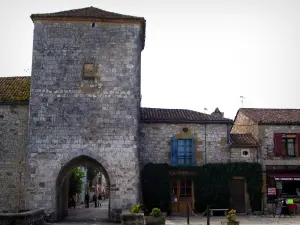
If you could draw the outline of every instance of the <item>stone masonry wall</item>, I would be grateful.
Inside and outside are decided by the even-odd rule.
[[[224,162],[228,162],[229,158],[229,152],[227,146],[227,125],[223,124],[212,124],[206,125],[206,158],[205,155],[205,125],[201,124],[165,124],[151,123],[153,124],[141,123],[141,139],[140,143],[141,149],[141,160],[144,165],[148,163],[171,163],[171,138],[176,135],[180,133],[181,128],[187,127],[191,130],[191,134],[199,141],[196,145],[196,160],[198,165],[203,165],[205,162],[205,158],[207,159],[206,163]]]
[[[260,125],[259,128],[259,134],[261,138],[261,146],[264,165],[268,164],[269,165],[274,165],[278,164],[285,165],[300,165],[300,161],[299,158],[291,159],[284,159],[278,158],[274,156],[274,133],[300,133],[300,126],[296,126],[272,125]]]
[[[29,175],[32,179],[28,184],[27,192],[28,208],[45,207],[52,210],[56,209],[56,179],[61,168],[68,162],[76,157],[84,155],[96,160],[106,169],[110,180],[111,190],[111,208],[127,208],[138,201],[139,185],[139,171],[138,136],[140,97],[140,89],[141,43],[140,38],[141,26],[134,24],[123,25],[117,24],[96,23],[94,27],[88,22],[77,23],[73,22],[40,22],[36,21],[34,31],[31,95],[30,101],[29,148]],[[96,80],[83,80],[83,74],[84,62],[94,64]]]
[[[258,162],[259,158],[258,160],[259,155],[257,155],[257,148],[249,148],[235,147],[231,147],[230,150],[230,161],[233,162]],[[250,156],[248,157],[243,157],[241,152],[243,151],[248,151],[250,152]]]
[[[26,161],[27,136],[28,124],[28,105],[0,105],[0,188],[1,192],[0,197],[0,211],[16,212],[19,210],[24,209],[24,176]]]
[[[238,114],[236,118],[233,127],[232,125],[231,133],[241,133],[239,134],[251,133],[253,137],[257,140],[258,140],[259,133],[258,132],[258,125],[250,118],[245,115],[241,112],[238,112]]]

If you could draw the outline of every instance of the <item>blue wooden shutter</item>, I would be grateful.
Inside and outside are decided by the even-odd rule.
[[[195,166],[196,165],[195,160],[195,142],[193,138],[192,140],[192,145],[191,143],[192,153],[192,165]]]
[[[177,166],[177,139],[173,138],[171,140],[172,144],[171,145],[171,156],[172,154],[171,161],[171,165],[173,166]]]

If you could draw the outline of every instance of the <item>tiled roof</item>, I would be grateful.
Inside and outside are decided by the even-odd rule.
[[[115,21],[122,22],[137,22],[141,23],[142,29],[140,36],[142,43],[142,51],[144,48],[145,42],[145,38],[146,20],[142,17],[138,17],[120,14],[112,12],[107,11],[97,8],[91,6],[91,7],[70,10],[51,13],[36,14],[32,14],[31,17],[32,21],[39,20],[50,20],[48,19],[55,20],[75,19],[92,20],[97,20],[113,22]]]
[[[261,108],[242,108],[238,111],[249,117],[255,122],[259,124],[296,124],[300,123],[300,109],[281,109]]]
[[[31,17],[33,20],[36,19],[46,18],[61,17],[85,18],[89,18],[110,19],[130,19],[144,21],[144,18],[126,15],[124,15],[112,12],[107,11],[97,8],[90,6],[92,7],[89,7],[77,9],[62,11],[52,13],[36,14],[32,14]]]
[[[220,118],[207,114],[201,113],[196,111],[181,109],[173,109],[151,108],[141,108],[141,120],[142,122],[151,123],[220,123],[231,124],[233,120],[225,118]]]
[[[258,144],[257,142],[251,134],[230,134],[230,135],[232,146],[250,146],[254,147],[259,145]]]
[[[0,77],[0,101],[27,101],[29,100],[30,92],[30,77],[26,76],[22,77]]]

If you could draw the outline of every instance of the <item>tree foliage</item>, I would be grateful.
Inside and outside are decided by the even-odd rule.
[[[74,196],[82,192],[82,187],[83,181],[82,183],[82,178],[85,177],[84,172],[79,168],[75,168],[70,172],[69,187],[69,196]]]
[[[92,187],[92,182],[93,180],[100,171],[98,168],[89,167],[89,166],[85,169],[87,169],[87,180],[89,183],[89,187]]]

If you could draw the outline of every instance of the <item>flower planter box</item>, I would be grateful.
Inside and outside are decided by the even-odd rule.
[[[221,221],[221,225],[238,225],[241,223],[238,221]]]
[[[145,219],[145,225],[164,225],[166,220],[166,217],[164,216],[155,217],[153,216],[146,216]]]
[[[144,213],[129,213],[125,214],[122,214],[122,224],[125,225],[144,225]]]

